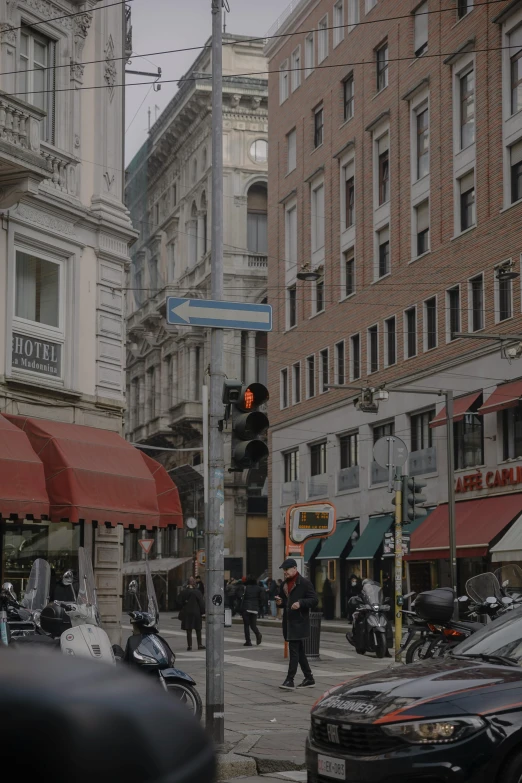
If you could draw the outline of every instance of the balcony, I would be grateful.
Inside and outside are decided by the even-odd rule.
[[[309,498],[324,497],[328,495],[328,474],[324,473],[310,477],[308,481],[308,494]]]
[[[359,488],[359,466],[357,465],[351,467],[339,470],[337,474],[337,492],[347,491]]]
[[[267,255],[248,254],[248,268],[267,269]]]
[[[57,191],[76,196],[76,173],[77,159],[41,142],[41,121],[46,116],[44,112],[32,105],[0,92],[0,208],[5,209],[16,204],[25,194],[37,194],[40,183],[44,183]]]
[[[417,476],[430,473],[433,473],[437,471],[437,462],[436,447],[430,447],[410,453],[409,458],[409,476]]]

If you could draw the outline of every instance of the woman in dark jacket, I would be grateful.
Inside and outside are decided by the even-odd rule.
[[[241,610],[244,625],[245,641],[244,646],[252,646],[250,634],[251,629],[256,637],[257,645],[261,644],[262,636],[257,627],[257,619],[258,613],[262,612],[265,599],[265,590],[258,584],[253,576],[248,574],[242,597]]]
[[[178,617],[182,622],[181,628],[186,631],[187,639],[187,650],[192,651],[192,630],[196,631],[198,650],[204,650],[205,648],[202,643],[202,616],[205,612],[205,606],[203,597],[200,591],[197,587],[194,577],[189,577],[188,584],[186,588],[181,592],[180,599],[182,607]]]

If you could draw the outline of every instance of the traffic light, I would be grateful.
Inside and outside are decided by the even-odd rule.
[[[269,425],[268,417],[261,407],[265,405],[269,397],[268,389],[261,383],[253,383],[243,388],[238,401],[231,404],[232,414],[232,435],[231,464],[233,470],[242,470],[257,467],[262,459],[268,455],[268,448],[262,437]]]
[[[426,517],[428,513],[426,509],[421,507],[421,504],[426,502],[427,498],[422,493],[423,488],[427,487],[427,482],[421,480],[413,477],[405,477],[403,484],[403,522],[409,522]]]

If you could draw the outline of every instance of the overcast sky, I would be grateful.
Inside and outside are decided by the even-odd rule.
[[[211,33],[211,0],[134,0],[132,4],[133,50],[136,54],[144,54],[178,48],[203,45]],[[128,86],[126,93],[126,158],[128,163],[147,138],[149,106],[153,122],[157,112],[165,107],[177,90],[177,84],[164,84],[159,92],[149,91],[150,87]],[[264,35],[289,3],[289,0],[229,0],[231,11],[227,16],[227,32],[253,36]],[[135,57],[127,68],[144,71],[154,70],[154,65],[162,68],[164,79],[175,79],[184,75],[198,55],[197,51],[150,56],[149,61],[142,57]],[[128,76],[127,82],[145,81],[146,77]]]

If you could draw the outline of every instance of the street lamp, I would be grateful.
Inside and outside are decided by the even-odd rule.
[[[308,282],[316,282],[320,279],[321,275],[318,271],[311,270],[308,263],[302,265],[301,270],[296,276],[298,280]]]

